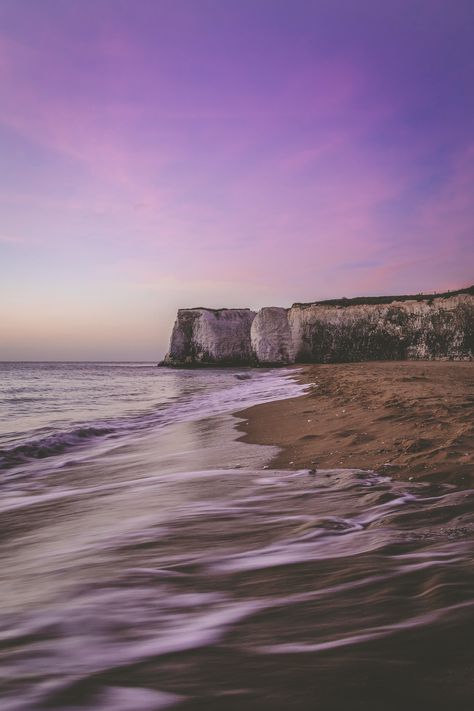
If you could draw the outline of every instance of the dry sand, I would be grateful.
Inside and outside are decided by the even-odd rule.
[[[277,445],[282,449],[270,464],[274,468],[296,469],[359,468],[386,473],[396,479],[427,479],[450,482],[468,486],[474,485],[474,364],[469,362],[403,361],[316,365],[305,366],[294,375],[309,385],[309,392],[303,397],[256,406],[237,414],[245,420],[238,428],[245,433],[241,439],[246,442]]]

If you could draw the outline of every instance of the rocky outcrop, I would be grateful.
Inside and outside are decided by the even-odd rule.
[[[248,309],[226,309],[216,310],[200,308],[180,310],[173,329],[169,351],[162,364],[178,366],[211,365],[283,365],[298,362],[341,362],[379,360],[424,359],[446,359],[463,360],[472,359],[474,354],[474,286],[457,292],[430,296],[376,297],[338,300],[305,304],[296,303],[291,308],[265,307],[256,314]]]
[[[474,297],[468,294],[460,294],[452,297],[417,300],[393,301],[389,303],[336,305],[314,304],[294,304],[287,315],[297,360],[301,362],[340,362],[373,360],[438,359],[442,358],[465,359],[473,356]]]
[[[200,308],[180,309],[173,328],[169,351],[160,365],[174,366],[247,365],[253,362],[253,356],[250,337],[250,330],[256,312],[245,309],[215,309]]]
[[[295,362],[295,356],[287,313],[288,310],[280,307],[265,307],[258,312],[251,326],[251,342],[256,361],[261,365],[284,365]]]

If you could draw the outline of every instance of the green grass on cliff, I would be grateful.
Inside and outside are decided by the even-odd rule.
[[[328,306],[341,306],[366,305],[388,304],[397,301],[426,301],[430,302],[436,299],[444,299],[463,294],[468,294],[474,296],[474,285],[466,288],[454,291],[449,291],[441,293],[408,295],[381,296],[367,297],[344,298],[302,303],[294,303],[293,307],[307,307],[315,305]]]

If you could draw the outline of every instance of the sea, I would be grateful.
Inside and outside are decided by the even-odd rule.
[[[305,710],[334,711],[466,710],[474,708],[474,492],[447,484],[402,482],[372,472],[351,469],[282,471],[268,468],[278,449],[239,441],[246,408],[256,404],[305,395],[295,369],[223,369],[179,370],[158,368],[152,363],[24,363],[0,363],[0,708],[4,711],[154,711],[171,708],[187,711]]]

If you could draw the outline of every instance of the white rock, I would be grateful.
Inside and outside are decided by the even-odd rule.
[[[251,342],[253,351],[259,364],[264,365],[282,365],[289,364],[294,362],[294,352],[287,315],[287,310],[279,307],[265,307],[260,310],[253,321],[251,328]]]
[[[162,365],[210,365],[214,364],[233,365],[248,365],[252,360],[252,351],[250,338],[250,329],[256,313],[247,309],[223,309],[215,310],[203,308],[194,309],[179,309],[172,333],[169,351],[164,360]]]
[[[278,307],[265,307],[256,314],[248,309],[180,309],[174,326],[169,351],[162,365],[283,365],[298,362],[342,362],[376,360],[437,359],[472,360],[474,356],[473,350],[474,296],[469,292],[450,296],[394,301],[387,303],[364,303],[356,304],[342,300],[337,303],[294,304],[289,310]]]
[[[461,294],[450,297],[440,297],[431,299],[396,301],[380,304],[294,304],[287,313],[296,360],[302,362],[340,362],[374,360],[433,359],[469,359],[473,358],[472,345],[472,326],[474,318],[474,297],[470,294]]]

